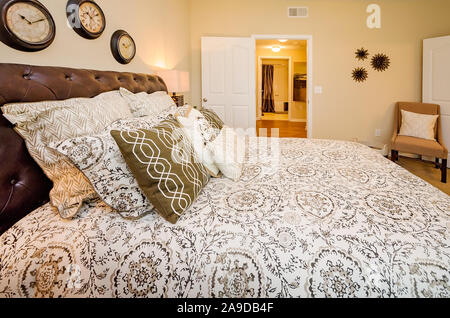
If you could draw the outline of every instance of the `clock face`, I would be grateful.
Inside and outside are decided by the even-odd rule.
[[[39,44],[47,42],[52,36],[52,27],[50,21],[50,17],[40,8],[31,3],[21,2],[16,2],[9,7],[6,13],[6,24],[11,33],[24,42],[31,44]]]
[[[132,59],[134,57],[135,53],[135,44],[132,38],[128,35],[124,35],[122,36],[121,36],[118,42],[119,48],[119,52],[123,59],[128,60]]]
[[[122,64],[127,64],[131,62],[135,56],[136,52],[136,45],[133,39],[126,31],[122,30],[117,30],[112,34],[110,45],[112,54],[117,61]]]
[[[95,4],[91,2],[85,2],[80,5],[79,10],[79,15],[80,21],[84,28],[89,32],[94,34],[102,32],[104,28],[105,23],[101,9]]]

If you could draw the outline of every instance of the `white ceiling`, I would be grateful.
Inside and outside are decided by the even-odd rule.
[[[274,46],[279,46],[283,49],[294,50],[298,50],[305,49],[307,46],[307,41],[305,40],[289,40],[286,42],[282,43],[277,40],[279,39],[276,39],[272,40],[257,40],[256,43],[256,48],[258,49],[267,48],[265,49],[270,49]]]

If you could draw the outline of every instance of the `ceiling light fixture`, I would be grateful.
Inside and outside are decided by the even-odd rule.
[[[279,46],[273,46],[272,49],[273,52],[277,53],[281,51],[281,47]]]
[[[288,41],[287,39],[280,39],[278,40],[280,43],[284,43]]]

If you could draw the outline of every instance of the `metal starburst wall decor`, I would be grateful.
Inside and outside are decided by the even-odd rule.
[[[388,56],[384,54],[377,54],[372,57],[371,64],[374,70],[381,72],[386,71],[390,66],[390,60]]]
[[[357,82],[362,82],[366,81],[368,77],[368,73],[366,69],[364,68],[358,67],[353,70],[352,75],[353,79]]]
[[[368,50],[364,48],[359,48],[361,49],[358,49],[355,53],[357,59],[363,61],[367,59],[369,55]]]

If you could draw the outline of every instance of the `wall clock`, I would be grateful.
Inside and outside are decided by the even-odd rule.
[[[111,50],[113,55],[118,62],[122,64],[127,64],[131,62],[135,56],[136,52],[136,45],[133,39],[127,32],[122,30],[118,30],[112,35],[111,42]]]
[[[95,39],[101,36],[105,29],[106,25],[106,21],[105,16],[101,8],[94,1],[88,0],[69,0],[67,4],[66,12],[69,23],[75,32],[81,36],[87,39]]]
[[[55,37],[56,29],[54,21],[48,10],[38,0],[0,0],[1,15],[0,18],[0,40],[7,45],[18,50],[31,52],[34,51],[39,51],[44,49],[51,45]]]

